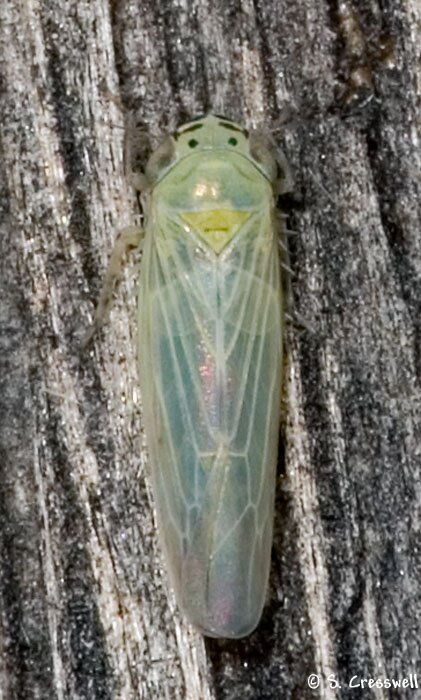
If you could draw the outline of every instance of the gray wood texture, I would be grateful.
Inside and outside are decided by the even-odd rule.
[[[309,0],[67,0],[2,0],[0,8],[1,208],[0,347],[0,700],[272,699],[421,698],[420,277],[420,77],[421,11],[419,0],[375,0],[316,2]],[[116,231],[134,221],[137,202],[124,181],[122,154],[124,115],[104,93],[104,85],[143,121],[152,143],[187,117],[210,109],[249,124],[266,126],[286,152],[296,180],[296,198],[290,214],[293,305],[314,330],[289,327],[286,369],[284,438],[280,458],[272,570],[267,605],[259,628],[249,638],[235,642],[202,639],[181,617],[167,584],[156,536],[136,372],[136,265],[128,265],[108,324],[87,353],[80,350],[80,340],[89,326]],[[418,672],[419,688],[349,688],[351,678],[403,678]],[[318,690],[307,685],[311,673],[321,676]],[[328,675],[333,674],[342,687],[330,688]]]

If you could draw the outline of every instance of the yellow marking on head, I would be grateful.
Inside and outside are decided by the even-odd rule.
[[[201,237],[204,242],[218,254],[226,247],[249,217],[250,213],[246,211],[233,210],[227,209],[216,209],[212,210],[193,212],[185,212],[181,213],[182,219]]]

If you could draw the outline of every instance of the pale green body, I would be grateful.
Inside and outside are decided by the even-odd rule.
[[[170,165],[156,179],[147,202],[145,238],[140,280],[139,314],[140,318],[139,355],[146,432],[160,532],[179,605],[190,620],[207,636],[240,637],[250,633],[258,623],[264,603],[270,563],[279,423],[282,352],[282,308],[277,234],[274,230],[273,160],[257,163],[249,154],[248,137],[210,115],[202,120],[202,127],[178,132]],[[230,137],[237,141],[236,148],[226,144]],[[187,146],[194,137],[196,146]]]

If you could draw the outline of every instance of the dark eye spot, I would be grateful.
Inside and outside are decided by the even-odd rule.
[[[232,137],[228,139],[228,144],[232,146],[236,146],[238,142],[236,138],[234,137]]]
[[[188,142],[188,144],[190,148],[194,148],[198,145],[198,141],[194,139],[190,139]]]

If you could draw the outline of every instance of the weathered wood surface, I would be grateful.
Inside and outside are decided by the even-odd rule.
[[[314,3],[309,0],[173,1],[2,0],[0,11],[1,108],[0,445],[0,700],[183,698],[256,699],[421,698],[421,690],[349,689],[351,677],[400,678],[418,671],[421,686],[420,274],[420,83],[421,10],[418,0],[399,2]],[[143,120],[153,141],[187,117],[209,109],[272,129],[288,155],[297,183],[298,203],[290,217],[297,234],[291,244],[294,307],[313,325],[314,333],[290,327],[286,390],[285,451],[281,456],[270,592],[261,625],[250,638],[233,643],[204,640],[183,622],[168,589],[157,544],[142,432],[134,346],[136,330],[135,267],[129,265],[108,325],[89,353],[80,353],[80,340],[89,325],[116,230],[132,222],[136,204],[124,181],[122,163],[123,115],[102,92],[103,83]],[[313,691],[306,684],[310,673],[335,674],[343,688],[331,689],[325,680]]]

